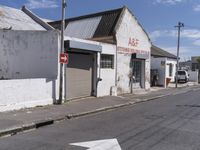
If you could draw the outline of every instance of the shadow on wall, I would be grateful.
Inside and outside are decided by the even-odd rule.
[[[48,79],[47,77],[46,82],[49,83],[47,82],[52,82],[52,99],[54,104],[56,101],[56,96],[57,98],[56,91],[56,82],[57,78],[52,79]]]

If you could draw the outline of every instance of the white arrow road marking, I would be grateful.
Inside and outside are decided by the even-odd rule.
[[[106,140],[91,141],[85,142],[75,143],[71,143],[70,145],[83,147],[88,148],[90,148],[86,150],[121,150],[121,148],[119,144],[117,139],[104,139]]]

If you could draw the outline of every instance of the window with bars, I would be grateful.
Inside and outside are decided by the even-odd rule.
[[[101,63],[100,64],[101,68],[109,68],[113,69],[114,67],[114,55],[112,55],[102,54],[101,57]]]

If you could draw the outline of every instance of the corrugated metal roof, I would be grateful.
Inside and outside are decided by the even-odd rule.
[[[115,27],[120,14],[117,10],[116,12],[108,13],[104,13],[106,14],[102,15],[102,18],[100,23],[94,35],[94,38],[107,36],[111,36],[113,33],[113,31]]]
[[[91,38],[93,37],[96,30],[100,22],[102,17],[100,15],[99,17],[89,18],[81,20],[77,20],[69,22],[65,30],[65,35],[68,36],[79,38],[86,39]]]
[[[83,38],[85,39],[103,37],[112,36],[117,22],[123,10],[123,8],[118,9],[112,10],[111,10],[93,14],[67,19],[65,20],[66,24],[66,30],[65,32],[67,36],[74,36],[78,38]],[[55,28],[60,29],[61,25],[61,21],[57,21],[53,22],[48,23],[53,26]]]
[[[74,36],[73,33],[75,33],[77,29],[78,30],[80,31],[74,35],[78,38],[83,38],[88,39],[90,38],[96,41],[106,42],[110,43],[114,43],[116,42],[114,36],[115,29],[117,26],[121,16],[126,9],[128,9],[128,10],[135,18],[137,20],[135,16],[132,13],[127,7],[122,7],[122,8],[106,11],[101,12],[87,15],[77,17],[68,19],[65,20],[65,24],[68,31],[66,31],[71,33],[67,36]],[[86,28],[88,27],[83,28],[80,26],[84,25],[82,23],[83,20],[89,20],[97,17],[101,17],[101,19],[96,29],[94,34],[93,34],[94,30],[94,26],[89,25],[89,29]],[[61,28],[61,21],[55,21],[53,22],[49,22],[49,24],[55,28],[60,30]],[[138,23],[138,24],[142,29],[145,33],[147,37],[149,40],[150,42],[150,39],[147,33],[139,22]],[[78,26],[78,22],[77,23],[72,25],[71,22],[75,22],[74,21],[79,21],[80,24]],[[88,32],[83,33],[85,29]],[[69,31],[68,26],[70,26],[70,31]],[[89,35],[94,35],[92,37]],[[83,29],[81,32],[80,29]],[[85,35],[85,36],[82,35],[86,34]]]
[[[0,29],[4,29],[21,30],[45,30],[45,28],[44,28],[33,20],[27,15],[22,11],[17,9],[12,8],[0,5]]]
[[[152,45],[151,50],[151,55],[157,57],[164,57],[176,59],[177,57],[174,55],[158,47],[154,45]]]

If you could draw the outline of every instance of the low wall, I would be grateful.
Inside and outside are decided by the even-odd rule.
[[[198,71],[188,71],[189,77],[189,81],[194,82],[198,82],[199,79],[198,78],[199,74]]]
[[[58,84],[57,80],[53,79],[24,79],[20,80],[0,80],[0,112],[4,111],[13,110],[24,108],[39,106],[45,105],[52,104],[55,99],[58,98]]]

